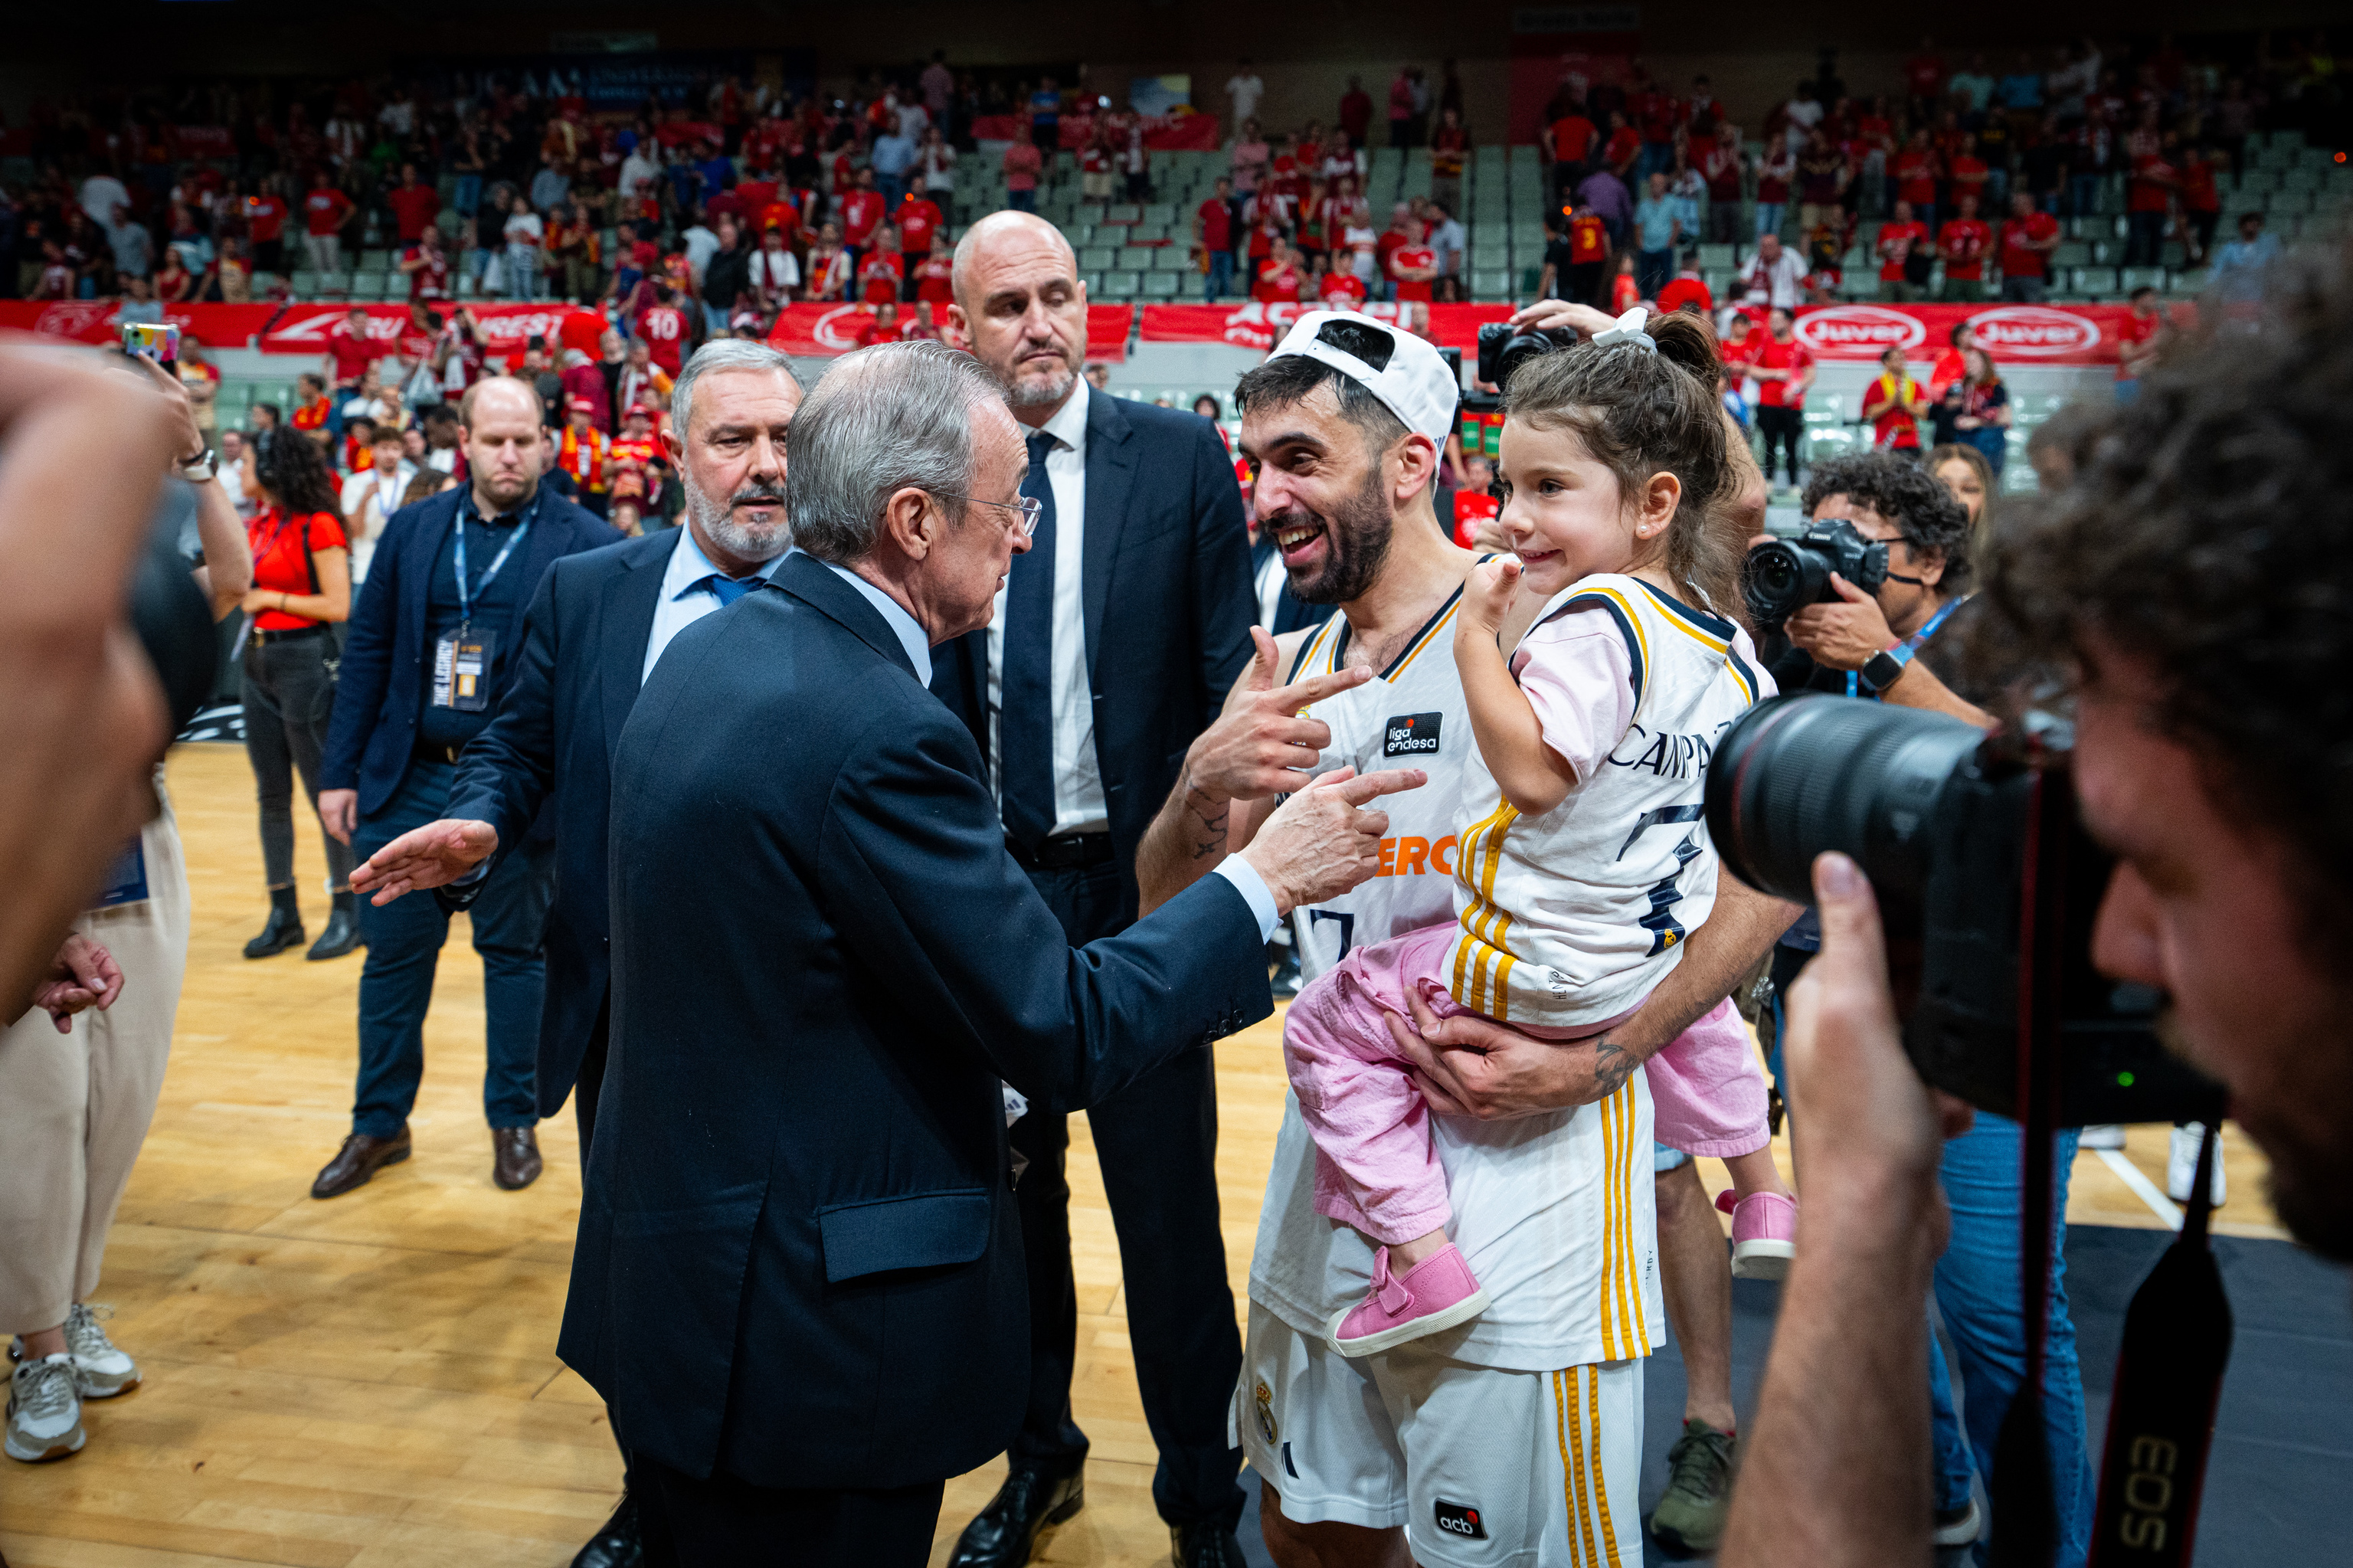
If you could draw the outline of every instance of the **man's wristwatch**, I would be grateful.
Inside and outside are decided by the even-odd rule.
[[[1884,692],[1897,681],[1913,654],[1913,650],[1901,643],[1877,652],[1861,667],[1858,673],[1860,680],[1875,694]]]
[[[216,452],[208,444],[195,457],[179,461],[176,471],[180,478],[191,483],[209,482],[216,478]]]

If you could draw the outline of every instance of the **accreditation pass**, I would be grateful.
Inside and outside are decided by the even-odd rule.
[[[437,641],[431,688],[431,705],[463,712],[481,712],[487,707],[487,678],[494,647],[494,633],[475,631],[463,627],[444,635]]]

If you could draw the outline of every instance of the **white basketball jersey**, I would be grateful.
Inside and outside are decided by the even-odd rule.
[[[1625,641],[1633,683],[1634,722],[1593,776],[1577,782],[1558,805],[1539,817],[1524,817],[1507,801],[1474,747],[1463,763],[1453,905],[1460,928],[1446,956],[1445,975],[1454,1000],[1497,1021],[1541,1028],[1599,1026],[1634,1009],[1679,961],[1683,938],[1706,919],[1715,896],[1718,863],[1703,816],[1706,764],[1724,732],[1759,698],[1760,679],[1746,632],[1631,577],[1599,573],[1569,586],[1546,605],[1529,634],[1557,618],[1588,612],[1609,615]]]
[[[1653,1178],[1648,1160],[1652,1110],[1645,1074],[1639,1073],[1604,1103],[1504,1122],[1432,1118],[1430,1136],[1446,1172],[1454,1217],[1448,1229],[1493,1300],[1486,1313],[1447,1339],[1445,1355],[1472,1364],[1536,1371],[1645,1356],[1663,1338],[1662,1299],[1657,1288]],[[1305,709],[1334,732],[1315,769],[1420,768],[1430,781],[1379,801],[1391,819],[1376,875],[1348,895],[1293,913],[1303,974],[1311,980],[1335,965],[1350,947],[1377,943],[1453,918],[1456,821],[1476,750],[1451,645],[1459,592],[1445,603],[1392,665],[1370,682]],[[1321,1337],[1330,1314],[1362,1298],[1369,1284],[1373,1250],[1361,1234],[1313,1211],[1315,1149],[1293,1097],[1287,1096],[1250,1268],[1250,1296],[1301,1332]],[[1349,628],[1337,615],[1311,637],[1287,679],[1335,671],[1345,662]]]

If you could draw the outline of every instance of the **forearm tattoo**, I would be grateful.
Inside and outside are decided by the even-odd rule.
[[[1226,843],[1231,801],[1212,797],[1195,784],[1188,770],[1184,781],[1187,815],[1199,824],[1193,835],[1193,859],[1197,861],[1222,850]]]
[[[1607,1098],[1622,1087],[1640,1061],[1605,1035],[1595,1044],[1595,1079],[1602,1098]]]

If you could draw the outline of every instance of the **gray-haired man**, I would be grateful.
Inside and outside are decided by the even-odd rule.
[[[607,859],[610,758],[641,685],[676,634],[772,577],[791,542],[785,499],[785,438],[801,395],[783,356],[757,343],[726,339],[705,346],[685,365],[671,395],[672,429],[663,440],[682,478],[685,525],[559,560],[542,581],[528,612],[520,667],[492,724],[463,751],[445,818],[395,839],[353,873],[353,886],[384,904],[411,890],[451,885],[442,900],[460,906],[487,874],[486,860],[524,840],[549,793],[554,796],[557,882],[545,931],[547,981],[537,1058],[538,1114],[554,1116],[573,1090],[584,1163],[591,1146],[607,1060],[608,1004]],[[634,1505],[628,1498],[575,1561],[579,1568],[633,1563],[638,1529]]]

